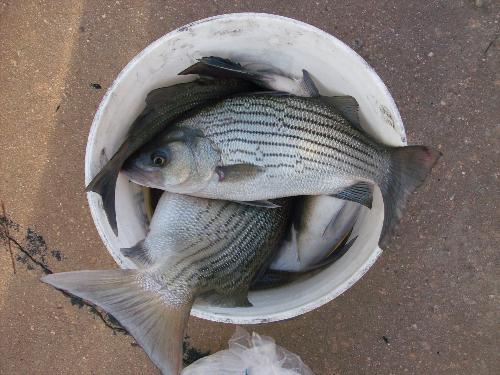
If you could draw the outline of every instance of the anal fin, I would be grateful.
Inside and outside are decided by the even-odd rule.
[[[361,181],[348,187],[337,193],[330,195],[333,197],[354,202],[361,204],[366,207],[371,209],[372,205],[373,197],[373,185],[370,183]]]

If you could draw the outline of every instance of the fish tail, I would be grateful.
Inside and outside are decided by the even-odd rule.
[[[115,206],[115,199],[116,185],[119,172],[121,168],[121,160],[118,158],[112,158],[105,166],[92,180],[87,186],[85,190],[88,192],[92,191],[97,193],[101,196],[103,207],[111,227],[116,236],[118,233]]]
[[[401,217],[409,195],[419,186],[423,183],[426,177],[441,155],[439,151],[433,149],[425,146],[408,146],[392,149],[390,159],[390,167],[379,185],[382,193],[384,205],[384,220],[381,238],[381,246],[384,246],[387,239],[394,229]]]
[[[188,301],[171,306],[160,293],[152,291],[141,285],[138,271],[132,270],[100,270],[98,271],[81,271],[57,273],[44,276],[41,280],[46,283],[89,301],[111,314],[120,322],[142,347],[163,375],[178,375],[181,369],[183,353],[182,345],[184,333],[192,303]]]

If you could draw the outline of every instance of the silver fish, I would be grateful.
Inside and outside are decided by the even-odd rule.
[[[274,270],[298,272],[307,270],[326,259],[331,253],[337,250],[339,245],[344,242],[351,231],[362,209],[362,205],[352,202],[348,202],[327,196],[309,196],[296,203],[294,224],[290,227],[290,231],[281,244],[270,266]]]
[[[182,341],[190,310],[195,298],[201,297],[218,306],[250,306],[247,296],[249,287],[256,274],[268,261],[283,235],[288,223],[290,205],[287,200],[280,200],[280,208],[272,210],[242,205],[231,202],[205,199],[164,192],[157,206],[147,237],[134,247],[122,250],[123,254],[134,260],[139,266],[138,270],[116,270],[67,272],[43,276],[42,281],[89,301],[109,312],[129,331],[164,375],[179,375],[182,364]]]
[[[258,93],[228,98],[200,110],[172,126],[130,158],[123,167],[130,180],[142,185],[206,198],[253,202],[249,204],[267,205],[266,200],[281,197],[301,195],[329,195],[357,202],[371,208],[373,188],[376,184],[382,192],[385,210],[382,242],[401,217],[407,198],[423,181],[440,156],[439,152],[425,146],[391,147],[378,143],[359,127],[356,102],[352,97],[308,98],[279,94]]]

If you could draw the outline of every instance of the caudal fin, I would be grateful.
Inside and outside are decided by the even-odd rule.
[[[402,216],[409,195],[419,186],[423,183],[426,177],[441,155],[439,151],[433,149],[425,146],[409,146],[393,149],[391,157],[391,166],[380,185],[384,203],[384,220],[381,238],[381,246],[383,246],[399,221]]]
[[[93,303],[114,316],[127,330],[141,346],[159,369],[163,375],[179,375],[182,365],[182,341],[192,303],[188,301],[174,305],[169,305],[159,293],[144,288],[139,280],[137,271],[129,270],[107,270],[105,271],[78,271],[53,274],[42,277],[42,281]]]

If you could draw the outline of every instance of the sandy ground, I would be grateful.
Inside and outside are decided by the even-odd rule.
[[[402,1],[353,0],[348,2],[262,1],[98,1],[90,0],[0,1],[0,198],[5,204],[12,247],[16,270],[15,275],[6,243],[0,243],[0,374],[155,374],[159,373],[131,337],[110,329],[87,307],[73,306],[67,297],[38,281],[44,270],[24,255],[19,247],[54,271],[115,267],[92,223],[83,188],[83,162],[87,136],[95,110],[109,85],[126,63],[147,45],[170,30],[197,19],[228,12],[257,11],[280,14],[305,21],[334,34],[352,46],[376,69],[391,91],[401,111],[410,142],[436,145],[445,154],[426,185],[412,197],[407,213],[391,245],[364,278],[341,297],[315,311],[288,321],[249,328],[271,336],[280,344],[301,356],[316,374],[495,374],[500,363],[498,323],[499,171],[500,104],[499,3],[492,0]],[[188,331],[190,345],[198,351],[223,349],[235,327],[191,318]]]

